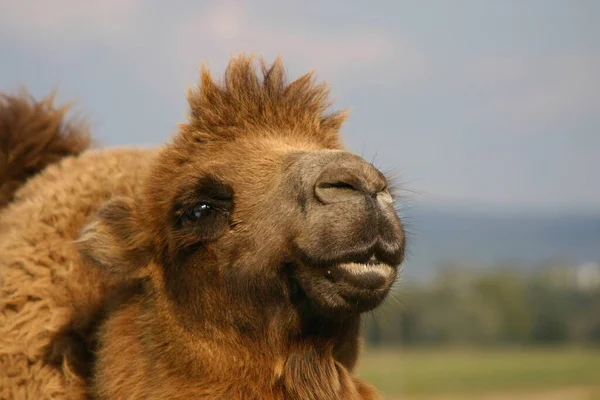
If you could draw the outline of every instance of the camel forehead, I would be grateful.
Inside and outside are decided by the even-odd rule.
[[[231,179],[239,175],[245,175],[260,170],[264,173],[281,171],[282,163],[290,163],[299,155],[311,153],[316,157],[322,154],[343,152],[343,150],[324,148],[320,144],[305,140],[266,137],[260,138],[251,138],[232,141],[198,145],[191,145],[178,150],[185,153],[185,160],[175,167],[178,175],[193,176],[210,174],[218,177]]]

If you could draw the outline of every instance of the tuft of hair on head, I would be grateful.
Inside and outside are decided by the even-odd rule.
[[[188,100],[190,108],[189,122],[181,125],[181,133],[186,139],[197,142],[203,142],[217,140],[231,140],[250,132],[256,133],[257,129],[268,134],[297,135],[306,136],[323,144],[328,147],[339,147],[338,132],[347,116],[347,111],[326,112],[331,105],[329,98],[329,87],[325,82],[317,84],[311,71],[290,83],[287,82],[284,66],[279,56],[271,66],[266,65],[263,59],[259,57],[260,71],[255,69],[255,57],[242,54],[233,58],[226,69],[223,82],[220,84],[214,81],[208,69],[202,65],[200,86],[188,91]]]
[[[81,122],[75,121],[66,121],[66,115],[71,107],[67,106],[55,107],[54,102],[55,92],[38,102],[23,89],[19,94],[11,95],[0,93],[0,208],[6,205],[12,200],[17,189],[24,184],[26,180],[38,173],[51,164],[56,162],[65,157],[79,154],[90,146],[89,128]]]

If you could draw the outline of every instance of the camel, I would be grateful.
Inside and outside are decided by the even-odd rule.
[[[188,91],[189,117],[166,144],[158,148],[99,148],[92,146],[86,124],[66,117],[67,107],[56,107],[52,96],[38,101],[25,94],[1,96],[0,109],[0,399],[378,399],[377,389],[353,375],[359,355],[361,317],[383,303],[397,278],[406,248],[402,222],[395,209],[395,195],[385,176],[369,162],[343,148],[339,132],[347,113],[330,111],[329,87],[308,74],[288,83],[280,58],[272,64],[242,54],[231,59],[221,83],[203,65],[200,85]]]

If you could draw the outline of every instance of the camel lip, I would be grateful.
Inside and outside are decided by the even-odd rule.
[[[325,277],[334,283],[346,284],[350,285],[359,290],[379,290],[388,286],[389,281],[395,277],[395,268],[388,264],[373,258],[365,262],[357,262],[341,263],[327,269]]]
[[[374,274],[383,276],[388,277],[393,273],[394,269],[391,265],[375,260],[371,261],[371,260],[365,263],[356,262],[344,263],[337,264],[335,267],[343,270],[349,274],[357,276],[368,274]]]
[[[318,313],[329,318],[343,318],[369,311],[379,306],[386,297],[397,276],[397,267],[381,261],[375,258],[359,262],[342,262],[325,267],[311,265],[297,261],[289,264],[290,272],[290,295],[293,303],[300,304],[302,299],[310,299],[310,303]]]
[[[296,257],[302,264],[316,268],[323,269],[328,269],[335,268],[340,265],[349,264],[374,265],[386,265],[396,270],[403,260],[404,256],[403,251],[395,248],[393,244],[382,242],[376,239],[373,243],[354,249],[343,252],[335,257],[329,258],[320,258],[312,256],[310,251],[305,250],[294,244],[294,253]]]

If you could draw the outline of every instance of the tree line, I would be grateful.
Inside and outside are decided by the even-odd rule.
[[[577,279],[577,271],[572,268],[558,266],[533,270],[515,267],[498,266],[493,268],[465,268],[454,264],[440,269],[426,281],[418,283],[400,283],[387,303],[366,318],[365,338],[368,345],[436,346],[445,345],[464,346],[549,345],[600,345],[600,285],[583,287]]]

